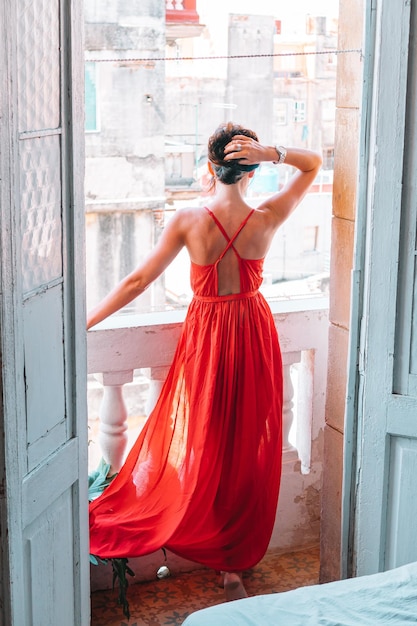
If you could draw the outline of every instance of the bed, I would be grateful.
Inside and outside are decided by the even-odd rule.
[[[330,583],[299,588],[291,591],[257,596],[218,605],[195,612],[185,619],[182,626],[374,626],[378,624],[385,626],[401,626],[409,624],[417,624],[417,561],[382,573],[354,578]]]

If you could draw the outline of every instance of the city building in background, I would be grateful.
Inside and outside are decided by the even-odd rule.
[[[227,7],[216,7],[216,21],[209,18],[207,3],[196,4],[195,0],[135,2],[127,8],[121,0],[103,3],[86,0],[86,150],[87,304],[91,306],[146,255],[156,242],[163,226],[175,210],[185,206],[203,206],[207,199],[207,139],[219,124],[231,120],[254,129],[262,142],[272,144],[301,145],[323,152],[323,169],[318,180],[299,208],[278,232],[265,263],[264,293],[269,297],[293,297],[327,291],[329,265],[335,113],[337,21],[324,16],[304,15],[295,28],[277,15],[229,13]],[[185,253],[179,255],[172,266],[142,297],[127,307],[126,312],[160,309],[187,305],[191,297],[188,279],[188,259]],[[256,205],[264,195],[282,186],[290,173],[288,167],[263,164],[256,173],[248,192],[248,203]]]
[[[118,0],[103,2],[85,0],[86,116],[86,131],[85,144],[86,156],[85,179],[87,259],[87,307],[91,306],[105,295],[111,287],[136,266],[152,248],[160,233],[165,199],[164,185],[165,99],[165,79],[164,62],[151,60],[155,58],[163,59],[165,51],[165,3],[157,0],[145,3],[139,0],[128,3]],[[142,296],[141,305],[151,308],[164,302],[163,278]]]

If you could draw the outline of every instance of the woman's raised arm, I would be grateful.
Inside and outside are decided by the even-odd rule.
[[[285,158],[282,162],[293,167],[297,170],[287,183],[284,188],[271,196],[263,203],[262,207],[270,209],[275,215],[278,225],[283,222],[301,201],[314,181],[321,167],[322,159],[318,153],[307,149],[290,147],[285,149]],[[263,162],[278,162],[280,156],[275,146],[264,146],[252,138],[237,134],[225,148],[225,160],[239,160],[239,163],[250,165]]]

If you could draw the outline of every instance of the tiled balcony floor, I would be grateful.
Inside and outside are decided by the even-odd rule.
[[[128,598],[130,606],[131,617],[129,622],[123,616],[121,607],[117,605],[117,590],[96,592],[92,593],[92,613],[91,626],[180,626],[188,615],[192,612],[224,601],[223,590],[218,585],[218,577],[213,570],[202,569],[189,573],[173,574],[170,578],[132,585],[128,587]],[[314,547],[284,554],[271,550],[256,567],[245,573],[244,581],[249,596],[285,591],[298,587],[318,583],[319,573],[319,547]]]

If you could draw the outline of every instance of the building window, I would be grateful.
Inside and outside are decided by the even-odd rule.
[[[303,62],[299,56],[293,54],[294,51],[290,49],[283,49],[278,50],[282,56],[278,58],[276,67],[275,68],[275,76],[280,77],[289,77],[294,78],[303,76],[304,70]]]
[[[304,122],[306,119],[306,105],[305,101],[295,101],[294,104],[294,121],[297,122]]]
[[[331,98],[326,98],[322,100],[321,99],[322,119],[323,122],[334,122],[335,119],[336,109],[335,99]]]
[[[182,161],[180,153],[168,153],[165,158],[165,162],[166,178],[168,181],[172,179],[176,179],[177,180],[182,178]]]
[[[303,253],[310,253],[318,251],[318,244],[319,226],[309,226],[304,228],[303,233]]]
[[[318,16],[306,15],[306,34],[311,35],[322,35],[322,36],[326,35],[327,30],[326,25],[327,20],[325,16]]]
[[[322,169],[326,170],[330,170],[334,169],[334,147],[328,147],[323,149],[323,162]]]
[[[99,131],[98,119],[97,100],[97,67],[95,62],[86,62],[85,65],[85,130],[89,132]]]
[[[274,110],[275,123],[278,125],[286,125],[288,122],[287,104],[288,103],[284,102],[275,101],[275,112]]]

